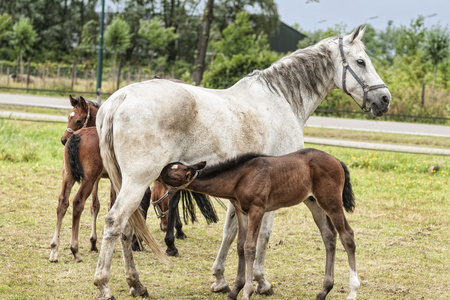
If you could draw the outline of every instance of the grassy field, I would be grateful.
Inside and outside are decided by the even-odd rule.
[[[450,177],[448,157],[404,154],[328,147],[320,147],[346,163],[349,167],[356,197],[356,211],[347,217],[355,232],[358,272],[361,283],[358,299],[450,299],[450,249]],[[90,217],[88,200],[81,222],[80,247],[84,262],[74,263],[69,247],[71,229],[71,206],[64,220],[58,264],[49,263],[50,245],[56,222],[56,206],[61,187],[61,169],[63,148],[59,141],[66,125],[0,120],[0,267],[0,299],[93,299],[98,295],[92,280],[99,254],[89,252]],[[303,204],[295,207],[279,210],[276,214],[274,227],[267,252],[265,267],[266,278],[273,284],[276,295],[271,297],[254,295],[252,299],[312,299],[320,289],[324,273],[325,251],[319,233],[307,208]],[[204,221],[183,226],[188,239],[175,242],[182,256],[171,259],[174,265],[170,268],[161,265],[149,251],[134,254],[142,282],[148,287],[151,299],[225,299],[225,295],[212,293],[208,290],[213,281],[211,267],[220,246],[225,211],[217,206],[220,219],[218,224],[207,225]],[[338,244],[335,274],[335,286],[327,299],[345,299],[348,292],[348,269],[346,255],[342,245]],[[113,257],[110,285],[117,299],[131,299],[125,279],[119,242]],[[101,236],[109,195],[109,181],[103,180],[100,187],[101,208],[98,229]],[[237,254],[233,245],[226,263],[226,277],[231,285],[236,274]],[[160,232],[157,218],[150,212],[147,224],[162,246],[165,234]],[[391,140],[404,139],[402,143],[425,138],[390,136]],[[448,147],[448,139],[441,139],[436,147]],[[438,164],[440,168],[429,172],[429,168]],[[321,131],[315,132],[310,135],[321,136]]]

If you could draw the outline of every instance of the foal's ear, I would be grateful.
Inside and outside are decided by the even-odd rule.
[[[201,161],[203,162],[200,162],[196,164],[192,165],[192,168],[193,166],[196,170],[200,170],[203,169],[206,165],[206,161]]]
[[[78,98],[80,99],[79,103],[80,101],[80,105],[86,112],[88,109],[88,105],[85,99],[81,96]]]
[[[362,25],[359,25],[350,35],[350,42],[352,42],[356,40],[361,40],[364,34],[364,29],[361,29]]]
[[[73,107],[77,106],[78,104],[79,106],[79,101],[71,96],[70,94],[69,96],[70,102]]]

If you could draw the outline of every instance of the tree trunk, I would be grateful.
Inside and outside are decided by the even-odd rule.
[[[432,94],[432,99],[434,100],[435,91],[435,87],[437,72],[437,63],[434,67],[433,81]]]
[[[197,54],[194,65],[194,70],[192,76],[192,80],[195,85],[199,85],[201,83],[205,67],[205,62],[206,54],[209,38],[210,29],[213,17],[213,12],[214,0],[208,0],[204,11],[202,27],[201,33],[199,37],[199,41],[198,45]]]

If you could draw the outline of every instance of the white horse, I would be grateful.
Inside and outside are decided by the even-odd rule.
[[[297,51],[281,59],[265,70],[253,72],[228,89],[222,90],[207,89],[160,79],[129,85],[115,92],[101,107],[97,116],[97,129],[99,134],[102,159],[116,190],[120,191],[114,205],[106,216],[102,244],[94,282],[100,292],[99,299],[111,299],[113,295],[108,284],[113,250],[118,237],[121,236],[127,282],[134,296],[147,294],[147,290],[140,281],[134,263],[130,245],[132,228],[139,224],[137,208],[148,185],[158,178],[162,168],[172,161],[182,161],[190,164],[204,160],[213,164],[247,152],[256,152],[271,155],[281,155],[295,151],[303,147],[303,130],[305,122],[331,90],[340,88],[363,103],[362,107],[377,117],[389,110],[391,96],[388,89],[374,69],[361,41],[364,31],[358,28],[348,36],[328,38],[311,47]],[[222,245],[213,268],[216,281],[212,287],[213,292],[229,288],[223,275],[224,263],[229,247],[236,235],[236,220],[233,206],[229,204]],[[256,291],[260,293],[272,293],[271,285],[264,277],[264,257],[273,222],[274,212],[265,214],[257,245],[257,254],[254,270],[254,277],[258,284]],[[327,217],[315,203],[308,206],[319,228],[326,228]],[[322,290],[317,297],[322,300],[333,286],[333,271],[327,266]],[[350,299],[354,299],[359,286],[356,270],[350,269]],[[325,240],[330,233],[323,229],[322,235]],[[146,226],[142,234],[151,238]],[[346,75],[348,70],[353,76]]]

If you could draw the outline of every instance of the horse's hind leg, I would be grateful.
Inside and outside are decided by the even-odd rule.
[[[135,296],[148,297],[149,295],[145,286],[141,283],[139,279],[139,275],[136,269],[134,262],[132,250],[132,239],[133,235],[131,225],[130,227],[129,222],[125,227],[121,237],[122,251],[124,259],[125,267],[125,274],[126,280],[131,289],[130,292],[131,296]]]
[[[91,244],[91,248],[90,251],[98,252],[97,245],[96,247],[97,238],[96,227],[96,223],[98,215],[100,208],[100,203],[98,197],[98,187],[100,179],[100,177],[99,177],[94,184],[92,192],[91,217],[92,215],[92,229],[90,239]]]
[[[145,192],[140,204],[141,213],[146,221],[148,209],[150,205],[151,199],[151,192],[150,188],[147,188],[146,192]],[[132,250],[135,251],[141,251],[143,250],[142,245],[142,240],[137,238],[135,234],[133,234],[132,239]]]
[[[348,300],[352,300],[356,299],[357,292],[359,288],[360,284],[357,274],[356,267],[356,262],[355,255],[356,247],[354,239],[354,234],[352,229],[348,223],[345,217],[343,209],[341,209],[334,212],[330,212],[329,215],[338,233],[339,233],[339,237],[347,253],[350,271],[349,282],[350,288],[350,292],[347,298]]]
[[[128,178],[124,178],[122,182],[122,187],[114,204],[106,216],[101,249],[99,255],[98,263],[94,277],[94,283],[100,291],[99,299],[104,300],[113,298],[108,282],[109,281],[112,257],[117,239],[123,232],[127,224],[130,217],[138,207],[146,188],[149,183],[138,185],[132,180]],[[134,268],[133,256],[129,254],[128,250],[125,250],[127,268],[129,274],[135,274],[132,271]],[[137,287],[142,285],[139,280],[139,276],[130,275],[132,286]],[[138,288],[140,291],[144,288]]]
[[[321,292],[316,296],[316,299],[325,299],[326,295],[330,292],[334,285],[334,266],[335,262],[336,242],[337,234],[335,229],[331,221],[323,210],[319,207],[314,199],[308,199],[304,201],[304,202],[312,213],[315,222],[319,229],[321,233],[322,239],[324,243],[326,251],[326,260],[325,275]]]
[[[224,276],[225,265],[225,261],[230,247],[236,236],[238,227],[237,222],[235,210],[234,206],[229,202],[227,213],[223,230],[223,236],[221,246],[218,253],[215,261],[212,268],[213,274],[216,278],[214,282],[211,287],[211,291],[216,292],[221,292],[226,293],[230,291],[229,286]]]
[[[81,256],[78,250],[78,241],[79,227],[81,215],[83,211],[86,200],[92,192],[94,184],[93,180],[84,180],[81,185],[79,190],[73,200],[73,210],[72,231],[71,250],[73,254],[75,262],[81,262],[82,260]]]
[[[57,213],[57,221],[55,233],[51,243],[51,248],[50,259],[49,257],[50,262],[57,262],[58,258],[59,238],[61,229],[62,221],[69,205],[69,198],[71,190],[75,182],[72,177],[68,175],[64,170],[63,172],[63,177],[62,190],[58,200]]]

